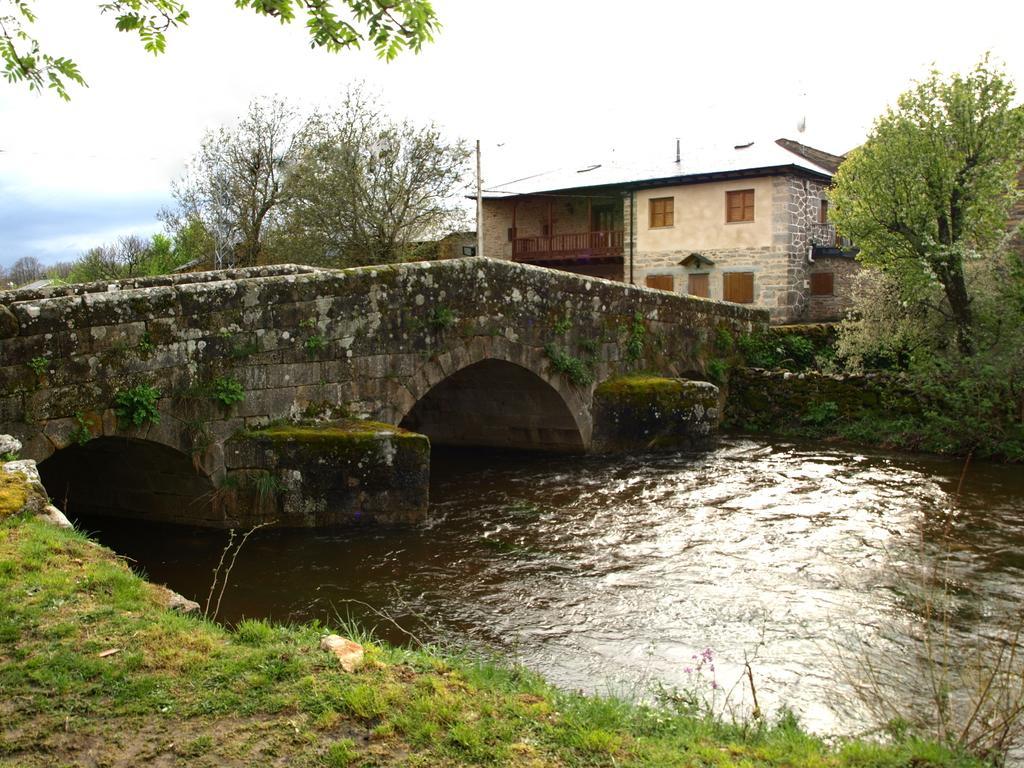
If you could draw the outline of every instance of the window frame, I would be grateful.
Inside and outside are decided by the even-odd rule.
[[[754,290],[755,282],[755,272],[747,270],[735,270],[737,271],[723,272],[722,287],[722,297],[723,301],[740,304],[755,304],[755,294]],[[750,280],[749,289],[749,300],[745,300],[729,298],[729,281],[739,276],[749,276]]]
[[[711,298],[711,293],[710,272],[695,272],[687,274],[687,295],[705,298]],[[706,293],[704,294],[695,293],[691,290],[693,278],[701,278],[705,278],[704,282],[706,289]]]
[[[809,275],[809,293],[811,297],[835,297],[835,272],[816,272]],[[820,279],[828,277],[828,292],[824,292],[816,289],[815,283],[817,278],[820,283]]]
[[[665,197],[649,198],[648,203],[648,217],[649,229],[666,229],[674,227],[674,196],[663,196]],[[663,210],[657,213],[655,212],[656,203],[664,204],[668,202],[668,210]],[[662,224],[655,224],[655,219],[656,215],[661,216]],[[668,223],[664,223],[667,219]]]
[[[752,188],[735,190],[727,190],[725,193],[725,224],[736,224],[753,223],[756,219],[756,190]],[[736,194],[742,196],[750,194],[750,218],[744,218],[734,219],[730,218],[731,212],[735,207],[731,205],[731,201]],[[745,197],[740,197],[740,203],[739,208],[741,217],[748,207],[745,202]]]
[[[820,200],[818,223],[822,225],[828,224],[828,219],[829,201],[822,197]]]
[[[657,290],[669,291],[675,294],[675,275],[670,273],[650,273],[645,276],[645,287]],[[668,287],[661,287],[652,283],[652,279],[654,282],[661,281],[668,281]]]

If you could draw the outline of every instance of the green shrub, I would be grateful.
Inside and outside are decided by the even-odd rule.
[[[319,335],[311,335],[304,343],[304,347],[309,355],[314,355],[321,351],[326,345],[325,339]]]
[[[245,394],[241,383],[235,378],[228,376],[223,376],[215,379],[212,386],[212,395],[213,399],[221,403],[224,407],[228,407],[245,399]]]
[[[645,346],[645,339],[647,331],[641,312],[635,312],[633,320],[628,330],[628,335],[625,346],[627,360],[634,363],[638,361],[643,357]]]
[[[832,401],[825,401],[810,406],[800,420],[805,424],[813,426],[821,426],[834,423],[840,418],[840,410],[838,404]]]
[[[437,306],[432,311],[428,320],[428,325],[433,329],[439,331],[448,328],[454,324],[455,320],[455,315],[449,308],[442,306]]]
[[[31,359],[27,364],[30,369],[40,378],[47,372],[49,365],[49,360],[45,357],[39,356]]]
[[[545,347],[545,352],[554,369],[568,378],[570,382],[577,386],[586,386],[593,383],[594,377],[592,372],[584,361],[549,343]]]
[[[132,388],[116,391],[114,400],[116,416],[138,428],[148,423],[159,424],[160,418],[156,405],[161,395],[159,390],[147,384],[139,384]]]
[[[81,411],[76,411],[74,415],[76,426],[71,430],[70,437],[72,441],[81,446],[89,442],[93,437],[91,426]]]
[[[728,371],[728,365],[725,361],[718,359],[712,359],[707,362],[706,367],[706,372],[709,379],[716,384],[722,384],[726,379],[726,375]]]

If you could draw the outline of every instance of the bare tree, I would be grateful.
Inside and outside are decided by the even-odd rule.
[[[137,276],[146,272],[145,266],[152,254],[151,242],[136,235],[130,235],[118,239],[114,244],[97,246],[86,251],[79,260],[74,263],[67,277],[74,282],[87,282],[103,280],[112,280]]]
[[[215,266],[233,265],[246,266],[259,263],[267,231],[276,225],[280,207],[286,198],[285,174],[297,157],[298,116],[283,100],[254,100],[238,123],[207,133],[186,174],[173,187],[172,192],[179,209],[165,217],[174,229],[176,222],[200,221],[214,240]]]
[[[466,187],[469,151],[464,141],[447,142],[436,125],[417,126],[407,121],[395,121],[381,112],[360,86],[349,90],[340,109],[332,114],[315,116],[308,124],[301,144],[306,148],[290,176],[286,205],[287,215],[280,257],[298,261],[347,265],[395,262],[414,256],[419,245],[462,224],[464,216],[458,193]]]
[[[20,258],[13,263],[9,269],[7,278],[17,286],[25,285],[43,277],[45,273],[43,267],[38,258],[31,256],[26,256]]]

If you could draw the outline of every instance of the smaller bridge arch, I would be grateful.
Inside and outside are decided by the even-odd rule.
[[[470,445],[565,452],[585,452],[590,443],[592,424],[589,410],[581,392],[551,369],[543,350],[500,338],[478,337],[424,364],[403,389],[409,394],[393,416],[394,421],[404,427],[427,435],[437,445]]]
[[[93,515],[128,517],[204,525],[210,524],[214,507],[215,489],[210,477],[197,468],[191,456],[161,442],[130,437],[97,437],[82,445],[74,444],[55,452],[38,465],[42,482],[55,501],[72,519]]]

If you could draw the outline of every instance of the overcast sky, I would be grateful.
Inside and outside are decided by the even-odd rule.
[[[47,262],[73,258],[85,249],[124,234],[157,232],[156,210],[169,203],[169,187],[208,130],[234,119],[254,96],[281,94],[299,105],[329,106],[351,81],[362,79],[382,93],[386,108],[397,116],[440,123],[449,135],[482,140],[485,184],[568,165],[674,154],[675,136],[692,145],[790,137],[838,153],[862,142],[875,116],[934,64],[944,71],[965,70],[990,50],[1017,83],[1024,87],[1024,47],[1020,43],[1024,6],[1015,2],[763,2],[693,3],[653,0],[626,3],[597,0],[434,0],[445,29],[418,55],[405,54],[390,64],[376,60],[370,50],[333,54],[309,49],[303,26],[286,27],[234,8],[232,0],[189,0],[191,25],[170,33],[166,55],[147,55],[134,37],[114,31],[111,18],[99,16],[94,0],[37,0],[37,35],[51,52],[76,59],[91,87],[72,90],[71,104],[0,83],[0,265],[31,254]],[[806,132],[796,132],[800,119],[806,118]]]

